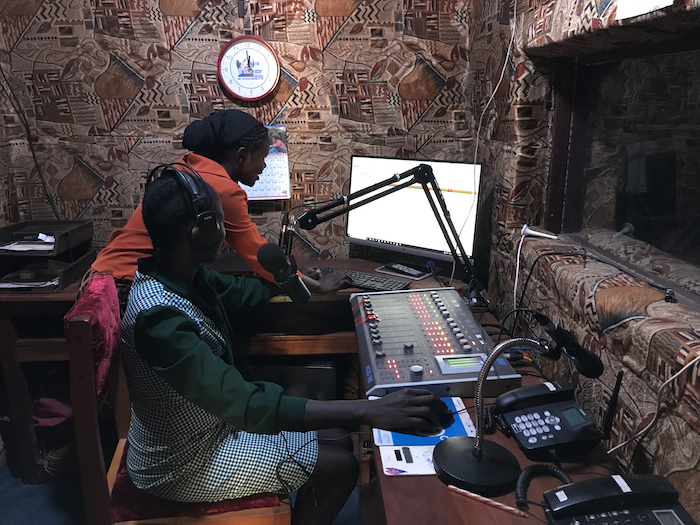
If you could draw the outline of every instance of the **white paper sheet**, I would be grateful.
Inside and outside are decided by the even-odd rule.
[[[620,20],[634,17],[649,13],[662,8],[670,6],[673,4],[673,0],[618,0],[616,15],[616,19]]]
[[[54,247],[54,243],[49,243],[30,241],[18,242],[7,243],[6,245],[0,246],[0,250],[15,251],[19,252],[40,251],[53,251]]]

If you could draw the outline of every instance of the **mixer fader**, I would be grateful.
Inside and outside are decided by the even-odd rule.
[[[353,312],[366,391],[367,395],[383,395],[399,388],[412,387],[425,388],[441,396],[473,396],[476,382],[482,365],[493,348],[493,343],[454,288],[431,289],[353,294],[350,298]],[[484,384],[484,395],[495,396],[521,385],[521,378],[505,359],[498,357]]]

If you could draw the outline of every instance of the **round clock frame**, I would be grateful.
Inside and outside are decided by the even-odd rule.
[[[218,57],[217,74],[222,87],[235,98],[246,101],[253,101],[262,99],[269,95],[276,87],[280,78],[280,66],[279,61],[272,47],[260,37],[249,35],[243,35],[231,39],[221,50]]]

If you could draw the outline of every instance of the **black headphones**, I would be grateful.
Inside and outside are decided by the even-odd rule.
[[[188,243],[193,250],[200,253],[209,251],[221,243],[224,237],[221,226],[214,211],[208,189],[201,176],[192,168],[188,165],[183,163],[175,163],[171,164],[161,164],[152,169],[147,178],[146,187],[158,176],[159,171],[161,176],[173,176],[184,190],[192,207],[194,214],[188,233]],[[179,170],[174,166],[183,166],[187,171]]]

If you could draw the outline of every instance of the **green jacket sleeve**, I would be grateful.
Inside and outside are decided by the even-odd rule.
[[[251,277],[223,275],[208,267],[203,266],[203,277],[208,283],[217,293],[228,314],[234,314],[246,308],[254,307],[266,301],[270,298],[270,290],[257,278]]]
[[[200,339],[198,325],[183,312],[173,307],[158,306],[139,312],[134,328],[135,345],[138,353],[155,372],[160,377],[187,400],[235,427],[250,432],[266,434],[276,434],[281,430],[304,431],[304,413],[307,399],[284,395],[282,387],[276,384],[263,382],[255,383],[246,382],[236,368],[227,364],[213,353],[210,347]]]

